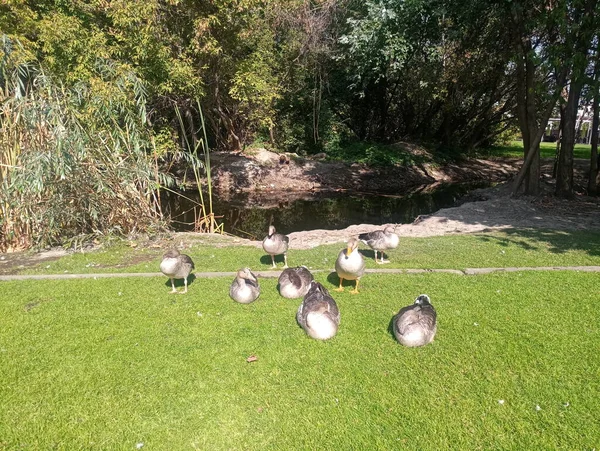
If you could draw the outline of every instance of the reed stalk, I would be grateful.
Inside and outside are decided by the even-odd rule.
[[[201,121],[201,126],[203,135],[200,139],[195,139],[193,146],[190,142],[181,112],[176,105],[175,110],[183,137],[185,159],[190,164],[193,174],[200,201],[198,202],[194,201],[180,193],[175,193],[196,204],[199,209],[199,214],[195,210],[194,231],[202,233],[223,233],[223,224],[218,224],[217,219],[213,210],[211,165],[210,160],[210,151],[208,144],[203,114],[199,101],[197,101],[198,109]],[[205,198],[203,188],[203,184],[204,180],[200,171],[203,167],[206,178],[207,193]],[[204,157],[204,162],[199,160],[198,155],[199,151],[203,153]],[[196,137],[196,131],[191,129],[191,133]]]

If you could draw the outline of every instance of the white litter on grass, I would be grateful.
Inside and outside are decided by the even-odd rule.
[[[118,292],[118,296],[122,296],[122,292]]]
[[[568,402],[564,403],[563,405],[565,408],[570,406],[570,403]]]
[[[478,326],[480,325],[476,322],[474,322],[473,324],[474,326]]]
[[[501,405],[503,405],[505,402],[505,400],[501,399],[497,401],[499,402],[498,403]]]
[[[198,317],[202,317],[203,315],[200,311],[196,311],[198,312],[196,313]]]
[[[540,411],[541,409],[542,408],[538,405],[536,405],[535,409],[537,410],[535,411]]]
[[[144,443],[140,442],[136,444],[136,449],[141,449],[144,445]]]

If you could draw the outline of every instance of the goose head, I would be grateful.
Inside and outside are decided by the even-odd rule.
[[[242,268],[244,269],[240,269],[237,273],[237,277],[245,280],[249,280],[256,283],[257,279],[255,275],[253,274],[249,268]]]
[[[429,296],[425,294],[421,294],[415,299],[414,304],[421,306],[431,305]]]
[[[348,258],[352,252],[353,252],[357,249],[359,244],[359,240],[353,237],[347,243],[346,259],[347,258]]]
[[[177,258],[182,254],[176,249],[172,249],[168,251],[163,255],[163,257],[164,259],[169,258]]]
[[[324,287],[318,282],[314,280],[313,279],[310,283],[307,295],[315,292],[319,292],[322,294],[324,294]]]
[[[270,224],[268,231],[268,236],[271,237],[276,233],[276,229],[275,226],[271,225]]]
[[[386,234],[390,234],[395,233],[396,229],[399,226],[397,225],[394,226],[388,225],[384,228],[384,233]]]

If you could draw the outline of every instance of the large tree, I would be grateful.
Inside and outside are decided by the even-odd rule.
[[[568,99],[561,122],[562,132],[562,137],[558,162],[556,182],[556,194],[563,197],[570,197],[573,193],[573,153],[576,136],[576,123],[581,93],[585,84],[589,82],[586,72],[590,66],[590,50],[594,36],[597,31],[598,22],[598,0],[581,0],[571,2],[565,22],[566,33],[565,46],[569,53],[568,63],[570,67],[570,82]]]

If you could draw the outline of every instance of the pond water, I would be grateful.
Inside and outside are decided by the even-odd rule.
[[[320,229],[341,229],[354,224],[412,223],[416,217],[455,205],[458,199],[474,189],[489,186],[489,182],[476,184],[457,184],[439,185],[435,189],[425,186],[406,194],[397,196],[370,194],[346,193],[315,193],[301,199],[286,200],[286,193],[263,194],[260,200],[247,195],[240,195],[226,201],[213,198],[213,211],[226,232],[246,238],[260,239],[264,237],[270,223],[274,224],[278,231],[285,234],[297,231]],[[170,195],[166,199],[166,213],[171,215],[173,228],[178,231],[193,231],[195,213],[198,209],[198,192],[188,191],[181,196]]]

